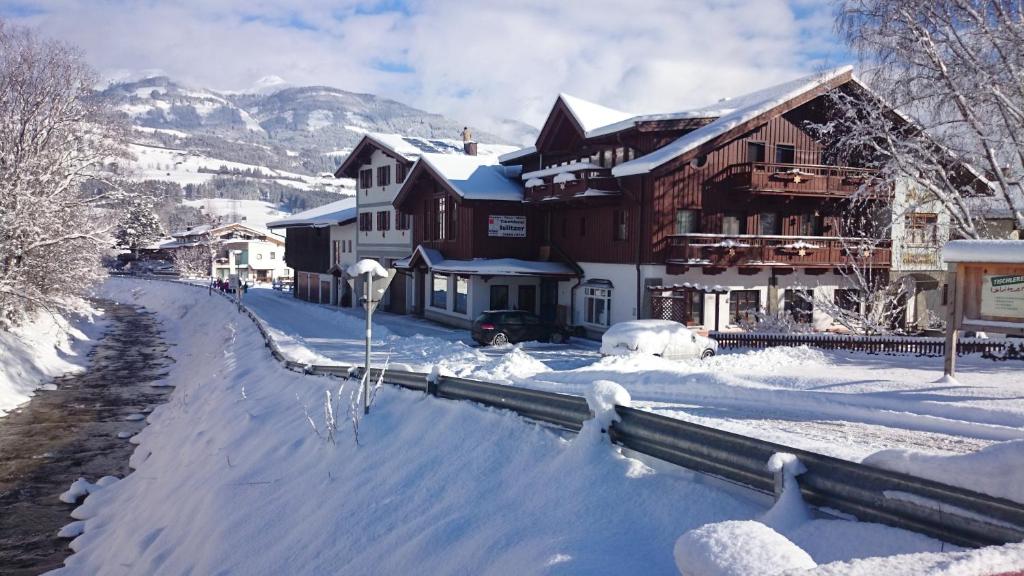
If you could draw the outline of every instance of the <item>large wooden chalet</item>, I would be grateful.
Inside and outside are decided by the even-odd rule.
[[[444,158],[425,155],[416,162],[394,200],[395,209],[411,216],[413,255],[394,264],[413,278],[413,311],[464,326],[485,309],[518,308],[584,327],[594,335],[617,321],[648,317],[672,319],[710,329],[728,329],[753,319],[753,312],[787,310],[800,320],[826,328],[831,319],[809,306],[811,297],[850,302],[844,270],[854,258],[883,274],[891,264],[888,241],[855,237],[843,229],[850,196],[870,180],[871,174],[857,167],[840,165],[809,126],[829,119],[828,91],[862,89],[847,68],[807,77],[705,107],[667,114],[631,115],[563,94],[556,100],[534,146],[495,158],[464,156]],[[883,209],[889,195],[877,194],[873,200]]]

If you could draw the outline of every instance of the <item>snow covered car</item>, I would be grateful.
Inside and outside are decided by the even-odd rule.
[[[649,354],[670,359],[706,358],[716,355],[719,343],[714,339],[699,335],[682,324],[674,321],[650,319],[622,322],[613,325],[602,336],[601,355]]]

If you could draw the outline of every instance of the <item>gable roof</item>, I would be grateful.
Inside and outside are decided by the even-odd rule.
[[[346,177],[355,178],[359,175],[354,172],[365,162],[364,158],[374,150],[378,150],[397,160],[410,164],[424,154],[440,154],[461,155],[465,154],[462,140],[408,136],[392,133],[369,133],[365,134],[353,150],[335,172],[335,177]],[[514,151],[516,147],[506,145],[477,143],[479,152],[485,155],[502,154]]]
[[[852,65],[807,76],[718,103],[687,111],[680,114],[695,114],[690,117],[712,117],[717,115],[717,119],[682,136],[669,144],[650,153],[612,168],[613,175],[620,177],[647,173],[668,162],[694,151],[703,145],[724,137],[729,137],[757,120],[781,113],[848,81],[856,81],[852,75]]]
[[[590,131],[634,117],[634,114],[617,110],[573,96],[561,92],[558,97],[564,104],[582,129],[585,136],[590,137]]]
[[[522,202],[524,189],[519,179],[519,166],[508,167],[500,165],[496,156],[482,156],[435,154],[424,154],[419,159],[393,201],[394,206],[399,207],[404,204],[420,176],[425,173],[459,198],[474,201],[499,201]]]
[[[334,225],[342,225],[354,221],[357,216],[357,203],[356,198],[350,197],[315,208],[294,214],[289,217],[275,220],[267,223],[268,228],[313,227],[324,227]]]

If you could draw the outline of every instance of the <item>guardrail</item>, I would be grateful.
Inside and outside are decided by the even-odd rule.
[[[939,357],[944,355],[946,340],[942,337],[875,336],[808,333],[804,334],[757,333],[747,332],[711,332],[710,336],[718,341],[720,348],[763,348],[779,346],[797,346],[804,345],[822,349],[860,351],[875,354]],[[977,354],[993,360],[1024,359],[1024,341],[1005,339],[960,338],[957,348],[958,356]]]
[[[976,547],[1024,541],[1024,504],[933,481],[797,449],[627,407],[615,407],[620,418],[608,431],[611,440],[624,448],[741,485],[759,492],[779,495],[782,480],[765,466],[771,455],[778,453],[793,453],[807,469],[798,479],[803,499],[810,505],[847,514],[860,520],[876,522],[925,534],[956,545]],[[515,411],[524,417],[577,432],[591,415],[584,397],[547,392],[474,380],[387,369],[384,379],[385,383],[447,399],[472,401],[483,405]],[[257,327],[272,355],[289,369],[307,374],[337,377],[362,376],[363,368],[344,365],[309,365],[286,359],[258,316],[243,306],[240,311],[250,317]],[[380,369],[370,369],[371,380],[379,378]]]

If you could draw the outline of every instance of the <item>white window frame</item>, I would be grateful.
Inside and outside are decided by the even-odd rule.
[[[594,326],[606,327],[610,325],[610,306],[611,302],[612,288],[608,288],[595,286],[584,287],[584,323]],[[594,311],[595,309],[594,304],[598,302],[603,303],[603,308],[604,318],[595,318]]]

